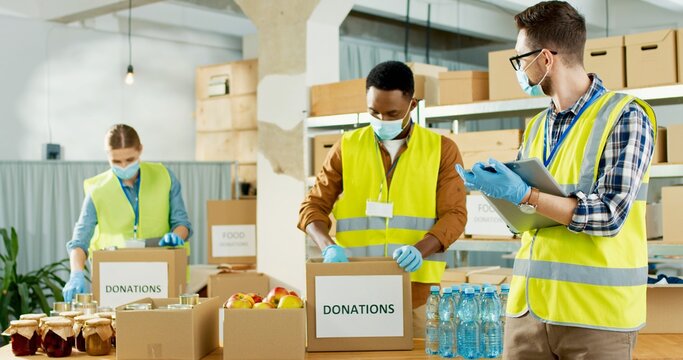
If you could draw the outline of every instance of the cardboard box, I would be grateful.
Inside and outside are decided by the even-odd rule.
[[[624,40],[623,36],[612,37],[587,40],[584,53],[584,68],[590,73],[597,73],[603,82],[606,88],[613,90],[622,89],[626,87],[626,66]]]
[[[304,359],[305,355],[306,329],[306,309],[298,309],[258,310],[246,309],[223,309],[223,315],[225,319],[223,327],[223,360],[244,360],[257,359],[262,360],[285,359]]]
[[[468,220],[465,226],[465,235],[482,236],[507,237],[512,238],[513,236],[506,224],[490,203],[479,193],[474,192],[466,197],[466,204],[468,215]]]
[[[639,332],[644,334],[657,333],[683,333],[683,284],[671,284],[669,285],[648,285],[647,292],[647,325]]]
[[[310,260],[307,264],[307,285],[308,351],[357,351],[380,350],[409,350],[413,348],[411,287],[410,278],[391,258],[353,258],[347,263],[322,263],[321,259]]]
[[[218,348],[218,311],[222,304],[217,297],[200,299],[200,304],[195,306],[190,310],[167,310],[127,311],[121,306],[116,309],[117,323],[116,356],[117,360],[169,359],[184,360],[199,360]],[[145,298],[134,303],[153,303],[153,309],[179,302],[178,298],[157,299]]]
[[[94,297],[100,305],[114,307],[146,297],[176,297],[185,292],[187,275],[187,251],[183,249],[155,248],[100,250],[92,252],[92,288]]]
[[[357,79],[327,84],[317,85],[311,86],[310,99],[310,116],[324,116],[355,113],[363,113],[367,112],[366,83],[366,78]],[[415,99],[423,99],[425,96],[425,77],[421,75],[415,75]]]
[[[251,60],[247,60],[228,63],[205,66],[197,68],[196,73],[196,87],[195,91],[197,100],[209,99],[209,84],[212,78],[226,78],[228,85],[228,94],[233,95],[242,95],[255,93],[258,86],[258,62],[255,58]]]
[[[678,81],[679,83],[683,83],[683,28],[679,28],[677,31],[677,45],[678,73]]]
[[[227,272],[209,276],[207,292],[209,297],[217,297],[224,304],[229,297],[238,292],[249,293],[253,292],[265,297],[270,289],[270,285],[269,278],[263,274],[253,271]]]
[[[337,134],[330,134],[318,135],[313,138],[313,154],[312,175],[316,176],[321,170],[329,152],[335,143],[341,139],[342,135],[341,133]]]
[[[208,264],[252,264],[256,263],[256,200],[209,200],[207,205],[208,241]]]
[[[489,76],[488,72],[474,71],[453,71],[451,72],[443,72],[439,74],[439,94],[438,105],[446,105],[468,103],[479,101],[488,100],[489,96]]]
[[[512,268],[506,268],[495,267],[487,269],[483,269],[479,271],[471,271],[468,275],[468,282],[475,284],[483,284],[500,285],[504,283],[510,283],[512,278]]]
[[[652,164],[656,164],[667,163],[667,129],[663,127],[658,127],[657,132],[656,138],[656,142],[652,159]]]
[[[677,82],[676,38],[676,34],[675,30],[664,30],[653,32],[629,35],[625,36],[626,53],[627,85],[630,88],[640,88],[673,84]]]
[[[240,130],[252,130],[257,129],[257,115],[256,94],[250,94],[248,95],[236,95],[212,98],[205,100],[198,100],[196,114],[196,131],[217,131]]]
[[[522,91],[517,79],[515,71],[510,63],[509,58],[517,55],[516,51],[514,49],[492,52],[488,54],[489,67],[489,100],[505,100],[526,98],[530,97]]]
[[[518,154],[518,150],[499,150],[491,151],[469,152],[461,150],[461,154],[463,158],[463,168],[469,169],[477,162],[487,162],[489,158],[493,158],[497,160],[502,162],[506,162],[515,161]]]
[[[461,152],[484,152],[502,150],[518,150],[521,145],[523,131],[518,129],[510,129],[508,130],[480,131],[458,133],[450,135],[451,139],[455,142]]]
[[[683,139],[683,124],[678,124],[674,125],[668,125],[666,129],[666,135],[667,141],[666,145],[667,151],[667,162],[674,164],[683,164],[683,141],[680,139]]]
[[[661,238],[663,236],[662,217],[663,216],[662,205],[661,203],[657,203],[653,204],[646,204],[646,221],[647,239],[649,240]]]
[[[197,161],[237,161],[241,163],[255,163],[258,143],[258,130],[232,130],[230,131],[216,131],[204,132],[198,131],[195,138],[196,146],[195,156]]]
[[[499,285],[503,283],[510,283],[512,276],[512,268],[502,268],[499,266],[475,266],[473,267],[466,267],[450,268],[445,270],[441,283],[442,287],[457,285],[464,283],[482,284],[486,283],[494,285]]]
[[[663,241],[670,243],[683,243],[683,229],[681,225],[683,219],[680,208],[683,203],[683,186],[662,187],[662,208],[663,230]]]
[[[448,71],[447,67],[411,62],[406,64],[411,68],[414,75],[419,75],[424,76],[424,94],[425,106],[435,106],[439,104],[440,88],[440,83],[439,74]]]

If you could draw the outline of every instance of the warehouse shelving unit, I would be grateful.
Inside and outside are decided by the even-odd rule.
[[[494,118],[515,117],[526,117],[534,115],[548,106],[550,99],[546,97],[538,97],[512,100],[494,101],[486,101],[466,104],[425,107],[424,101],[420,101],[412,115],[418,124],[425,126],[430,123],[449,122],[456,120],[482,120]],[[305,120],[306,131],[308,139],[320,134],[338,132],[344,130],[349,130],[370,124],[370,115],[366,113],[353,113],[329,116],[310,117]],[[683,84],[646,88],[617,90],[621,92],[630,94],[642,99],[654,106],[660,105],[683,104]],[[517,251],[520,246],[520,240],[483,240],[459,239],[447,251],[463,252],[473,251],[511,253]],[[683,244],[672,244],[659,241],[649,241],[648,246],[649,257],[660,256],[683,255]],[[683,164],[662,164],[651,166],[651,178],[670,178],[683,177]],[[311,188],[315,183],[315,176],[306,177],[306,186]],[[312,159],[311,150],[307,148],[306,159]]]

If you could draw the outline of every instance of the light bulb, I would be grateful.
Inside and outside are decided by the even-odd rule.
[[[134,82],[134,75],[133,66],[131,65],[129,65],[127,69],[127,73],[125,77],[125,83],[128,85],[132,85]]]

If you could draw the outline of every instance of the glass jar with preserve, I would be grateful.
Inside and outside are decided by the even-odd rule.
[[[69,320],[65,318],[60,316],[48,316],[50,317],[46,317],[40,318],[38,322],[39,328],[38,330],[40,335],[40,346],[44,353],[45,351],[45,347],[43,343],[42,342],[43,335],[45,332],[46,325],[44,324],[48,321],[55,320]]]
[[[85,339],[83,335],[83,329],[85,325],[86,321],[98,317],[93,315],[82,315],[74,318],[74,324],[73,328],[75,336],[75,347],[81,352],[86,352],[86,346]]]
[[[111,325],[111,320],[104,318],[95,318],[86,321],[83,331],[86,343],[86,351],[88,355],[97,356],[107,355],[111,352],[112,346],[111,337],[115,334]]]
[[[116,313],[114,312],[100,312],[96,314],[95,315],[101,318],[105,318],[111,320],[111,324],[114,331],[114,332],[111,338],[112,346],[116,348]]]
[[[48,357],[67,357],[71,355],[72,349],[72,344],[74,343],[73,324],[69,319],[58,319],[54,320],[49,320],[44,322],[44,326],[42,338],[44,348]]]
[[[27,356],[34,355],[40,345],[40,337],[38,333],[38,322],[35,320],[15,320],[10,322],[10,327],[1,334],[10,337],[12,351],[15,356]]]

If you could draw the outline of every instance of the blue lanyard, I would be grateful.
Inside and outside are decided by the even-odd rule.
[[[605,90],[599,90],[586,102],[572,120],[568,128],[563,131],[558,141],[555,145],[551,150],[549,156],[547,152],[548,146],[548,120],[549,116],[546,113],[546,118],[544,124],[544,146],[543,150],[544,166],[547,168],[557,153],[560,146],[566,138],[568,134],[586,109],[596,101],[600,96],[604,94]],[[552,111],[550,108],[548,111]]]
[[[132,206],[134,213],[134,222],[133,231],[134,239],[137,239],[137,233],[139,222],[139,194],[141,178],[141,174],[139,171],[135,184],[135,188],[136,192],[135,199]],[[124,192],[124,196],[128,197],[125,193],[125,186],[122,180],[118,179],[121,185]]]

